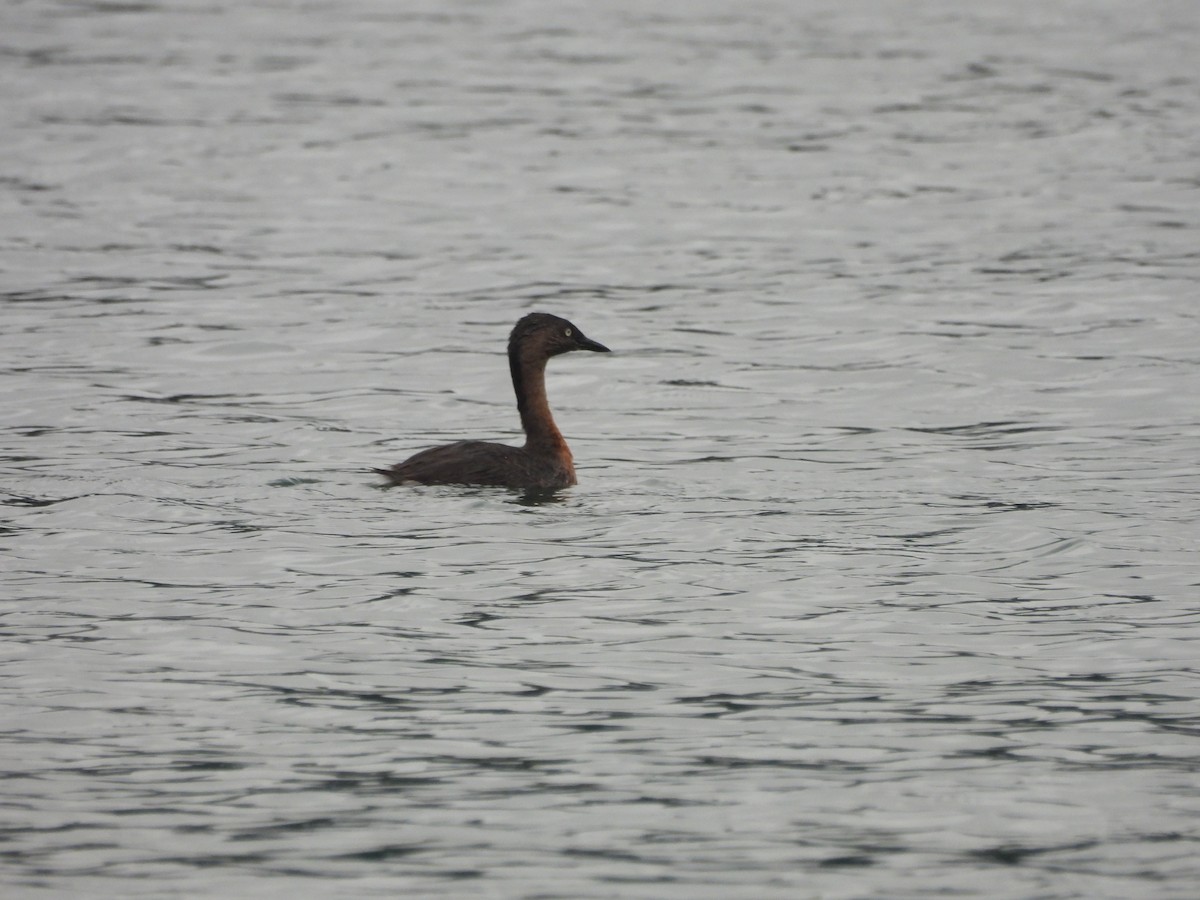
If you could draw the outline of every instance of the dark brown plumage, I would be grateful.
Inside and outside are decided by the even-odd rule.
[[[510,369],[526,443],[520,447],[481,441],[463,441],[422,451],[392,467],[374,470],[394,483],[490,485],[524,489],[551,490],[574,485],[576,481],[572,455],[551,414],[545,390],[545,366],[550,357],[576,350],[610,352],[607,347],[587,338],[569,321],[549,314],[532,312],[521,319],[511,332],[508,347]]]

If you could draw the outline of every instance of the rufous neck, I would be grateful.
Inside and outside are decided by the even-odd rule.
[[[526,448],[556,450],[566,448],[565,440],[555,423],[549,407],[545,384],[546,358],[540,354],[533,355],[515,350],[509,354],[511,373],[522,425],[526,435]]]

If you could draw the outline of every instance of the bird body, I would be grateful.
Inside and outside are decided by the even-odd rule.
[[[521,319],[511,332],[508,348],[510,371],[526,441],[521,447],[490,442],[471,440],[426,449],[389,468],[374,470],[395,484],[444,484],[489,485],[526,489],[553,490],[577,484],[572,454],[550,411],[545,388],[545,366],[550,357],[575,350],[610,352],[608,348],[587,338],[570,321],[544,313],[531,313]]]

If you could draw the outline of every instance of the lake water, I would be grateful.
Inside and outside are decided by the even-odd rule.
[[[1200,17],[1192,0],[813,2],[286,2],[17,0],[0,10],[0,356],[4,367],[0,763],[0,880],[6,897],[987,898],[1195,898],[1200,882],[1200,66]],[[495,489],[380,489],[368,469],[460,437],[519,440],[503,345],[514,321],[531,309],[564,314],[615,353],[562,356],[549,366],[550,400],[575,453],[580,485],[543,501]]]

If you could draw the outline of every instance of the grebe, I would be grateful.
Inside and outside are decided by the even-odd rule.
[[[462,441],[425,450],[394,466],[374,470],[394,483],[489,485],[528,489],[553,490],[577,484],[572,455],[551,414],[545,389],[545,366],[550,357],[576,350],[611,352],[609,348],[587,337],[568,320],[545,313],[531,313],[521,318],[510,334],[508,347],[509,365],[521,421],[526,437],[525,446],[518,447],[485,441]]]

